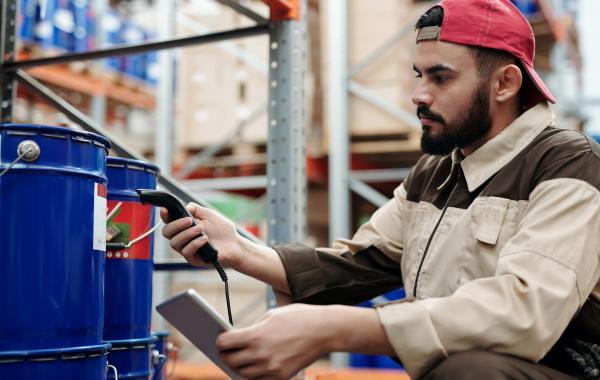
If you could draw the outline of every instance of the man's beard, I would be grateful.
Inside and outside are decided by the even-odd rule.
[[[438,136],[431,135],[430,127],[424,125],[421,140],[421,148],[426,153],[436,155],[448,155],[456,148],[463,148],[473,143],[488,133],[491,128],[491,118],[489,112],[489,93],[487,84],[481,83],[477,89],[471,106],[467,112],[461,112],[458,117],[456,122],[448,124],[441,115],[433,112],[424,104],[420,104],[417,109],[417,115],[440,123],[442,127]]]

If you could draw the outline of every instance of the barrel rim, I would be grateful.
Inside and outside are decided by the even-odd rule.
[[[159,339],[162,338],[170,336],[170,331],[164,330],[155,330],[157,331],[152,331],[151,334],[159,338]]]
[[[10,359],[15,359],[15,361],[24,361],[30,358],[56,358],[53,360],[72,354],[79,354],[83,353],[84,357],[93,357],[95,353],[100,353],[102,356],[109,352],[112,347],[112,343],[102,343],[102,344],[90,346],[81,346],[61,348],[50,348],[27,350],[0,351],[0,362],[6,361]],[[91,355],[84,355],[87,353]]]
[[[49,133],[55,132],[56,133],[63,133],[81,137],[90,138],[103,144],[104,148],[108,151],[111,147],[110,140],[101,134],[77,130],[70,128],[57,126],[38,124],[30,124],[8,123],[0,123],[0,130],[9,130],[13,129],[34,131],[43,134],[44,132]]]
[[[149,346],[152,345],[158,341],[158,337],[153,335],[145,338],[128,339],[120,340],[107,340],[106,342],[110,343],[112,346],[111,350],[121,347],[127,347],[141,345],[145,345]]]
[[[131,168],[130,165],[135,167],[136,166],[141,166],[147,171],[154,172],[152,173],[156,174],[160,173],[160,168],[157,166],[149,162],[135,159],[124,158],[120,157],[108,156],[107,159],[107,166],[112,165],[117,165],[122,166],[127,168]]]

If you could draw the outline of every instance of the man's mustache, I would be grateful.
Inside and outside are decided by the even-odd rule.
[[[433,121],[439,122],[445,125],[446,124],[444,118],[440,115],[430,110],[426,105],[422,104],[421,104],[419,105],[418,105],[416,113],[419,118],[424,118],[429,119]]]

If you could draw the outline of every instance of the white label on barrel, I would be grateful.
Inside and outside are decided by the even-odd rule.
[[[106,251],[106,231],[107,193],[106,185],[96,183],[94,187],[94,211],[93,242],[93,250]]]

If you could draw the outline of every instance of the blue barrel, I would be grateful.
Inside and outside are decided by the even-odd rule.
[[[20,144],[39,145],[39,157],[28,161],[21,159],[0,178],[0,214],[2,221],[0,233],[0,357],[6,351],[68,348],[101,344],[104,318],[104,291],[106,200],[106,157],[110,145],[108,140],[98,135],[57,127],[34,125],[0,124],[0,174],[17,158]]]
[[[86,347],[76,347],[65,349],[60,349],[8,351],[0,352],[0,379],[41,379],[74,380],[88,379],[101,380],[106,379],[107,363],[107,353],[111,346],[110,343]]]
[[[105,297],[105,314],[104,341],[141,339],[150,337],[153,261],[153,233],[127,247],[120,249],[108,249],[106,254]],[[120,158],[109,157],[107,161],[108,193],[108,209],[109,217],[107,223],[108,243],[121,243],[126,245],[149,231],[154,225],[154,216],[153,207],[141,204],[135,189],[144,188],[155,189],[158,170],[156,166],[144,162]]]
[[[171,343],[168,341],[169,335],[169,331],[156,331],[152,333],[157,339],[154,349],[153,354],[153,364],[154,372],[152,380],[165,380],[165,369],[171,353],[172,349]]]
[[[58,127],[31,125],[0,124],[0,174],[0,210],[2,225],[0,232],[0,379],[31,379],[35,378],[56,379],[106,379],[106,353],[110,345],[102,344],[102,334],[104,314],[104,290],[106,199],[106,157],[110,145],[107,139],[97,135]],[[28,153],[19,160],[20,153]]]
[[[148,234],[155,222],[153,206],[142,205],[135,190],[141,188],[156,189],[158,167],[145,162],[121,158],[109,157],[107,161],[108,194],[107,247],[106,255],[104,340],[112,344],[113,348],[109,354],[108,362],[118,368],[119,378],[148,378],[151,373],[151,347],[157,339],[151,335],[152,280],[153,270],[153,234]]]
[[[112,346],[108,359],[110,365],[115,366],[118,370],[118,379],[139,380],[149,380],[153,374],[152,361],[152,352],[158,337],[152,336],[142,339],[138,339],[124,340],[120,341],[116,340],[111,342]],[[114,373],[109,372],[107,379],[115,379]]]

